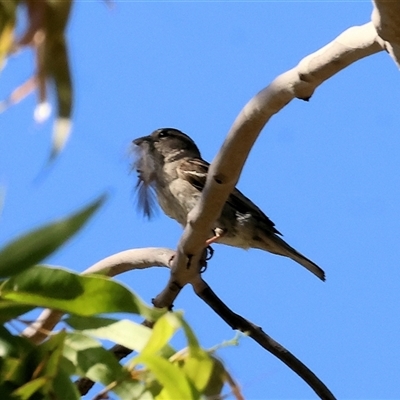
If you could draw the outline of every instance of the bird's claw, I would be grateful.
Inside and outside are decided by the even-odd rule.
[[[206,248],[206,255],[204,259],[202,260],[203,264],[200,269],[200,273],[202,273],[206,271],[207,269],[207,261],[208,261],[213,257],[214,253],[214,250],[209,244]],[[188,259],[187,266],[185,266],[189,269],[191,265],[191,260],[193,256],[189,254]],[[172,263],[175,257],[175,255],[172,255],[169,260],[168,263],[168,264],[171,268],[172,264]]]
[[[207,261],[211,259],[213,257],[214,253],[214,249],[209,245],[207,247],[207,255],[205,260]]]
[[[207,269],[207,262],[205,262],[200,269],[200,271],[198,272],[202,273],[206,271]]]

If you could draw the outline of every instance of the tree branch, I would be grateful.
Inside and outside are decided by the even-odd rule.
[[[375,27],[377,32],[384,42],[383,44],[385,48],[399,67],[400,67],[400,2],[396,1],[380,0],[374,0],[374,9],[372,13],[371,19]]]
[[[171,266],[171,276],[166,288],[154,301],[155,306],[170,306],[184,284],[191,283],[196,293],[205,301],[233,328],[248,332],[252,338],[282,361],[307,382],[322,399],[334,399],[333,395],[319,379],[303,364],[284,348],[267,335],[259,328],[232,311],[218,298],[201,278],[199,273],[204,262],[204,244],[215,220],[217,219],[227,198],[236,184],[250,150],[262,129],[271,117],[295,98],[308,100],[320,84],[357,60],[378,52],[386,48],[398,63],[399,57],[399,3],[375,0],[375,9],[372,17],[373,21],[364,25],[348,29],[330,43],[314,53],[306,57],[294,68],[280,75],[268,86],[247,103],[236,119],[221,149],[210,166],[208,178],[199,203],[189,214],[187,225],[178,244],[176,253]],[[133,269],[147,268],[153,265],[168,266],[174,253],[170,250],[148,249],[137,249],[116,254],[101,261],[88,269],[83,273],[105,273],[111,276]],[[37,325],[33,324],[22,333],[36,343],[44,339],[40,329],[52,329],[61,316],[53,314],[51,319],[49,315]],[[50,312],[46,310],[42,314]]]
[[[172,250],[164,248],[144,248],[142,249],[133,249],[120,252],[101,260],[82,272],[82,274],[103,274],[111,277],[131,270],[148,268],[153,266],[168,267],[169,260],[174,256],[175,252]],[[62,317],[63,313],[55,310],[45,309],[40,315],[35,322],[28,326],[21,334],[26,337],[34,343],[39,343],[47,338],[47,332],[52,330]]]
[[[241,316],[235,313],[226,306],[212,290],[204,280],[199,277],[199,280],[192,285],[196,294],[220,316],[231,328],[245,333],[254,340],[261,346],[272,354],[285,364],[311,387],[320,398],[324,400],[335,400],[335,397],[322,381],[303,363],[285,348],[264,332],[261,327],[255,325]]]
[[[262,129],[271,117],[296,97],[307,101],[320,84],[355,61],[383,50],[382,44],[371,22],[364,25],[350,28],[344,32],[330,43],[314,53],[306,57],[294,68],[277,77],[271,84],[261,91],[247,103],[236,119],[225,141],[210,167],[205,187],[202,193],[201,199],[193,210],[189,213],[188,221],[177,247],[177,253],[172,266],[172,271],[178,283],[183,286],[193,279],[190,269],[186,268],[188,256],[195,259],[202,250],[214,222],[218,218],[227,198],[235,186],[250,150]]]
[[[320,379],[304,364],[285,348],[265,333],[262,329],[231,310],[223,303],[204,280],[198,274],[196,279],[191,280],[191,284],[196,294],[222,318],[232,329],[239,330],[249,336],[265,349],[271,353],[285,364],[311,387],[320,398],[324,400],[335,400],[334,396]],[[115,344],[110,350],[116,357],[119,361],[133,352],[132,350],[119,344]],[[94,384],[94,382],[87,378],[80,378],[76,383],[81,396],[87,394]],[[165,290],[156,298],[162,298],[162,307],[172,308],[172,304],[181,289],[172,292],[177,295],[172,298],[168,295],[163,298],[163,294],[171,283],[170,281]],[[152,324],[148,321],[143,321],[144,325],[152,327]],[[171,303],[166,303],[167,299],[171,299]],[[157,307],[157,301],[153,301]]]

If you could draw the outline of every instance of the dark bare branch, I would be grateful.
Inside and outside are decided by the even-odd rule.
[[[320,398],[324,400],[335,400],[335,397],[322,381],[304,364],[284,347],[264,332],[261,327],[255,325],[241,316],[235,313],[225,305],[204,280],[201,279],[193,285],[195,293],[221,317],[231,328],[245,333],[254,340],[261,346],[272,354],[285,364],[311,387]]]

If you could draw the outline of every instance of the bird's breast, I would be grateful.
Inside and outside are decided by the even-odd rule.
[[[179,178],[173,180],[162,185],[157,185],[156,190],[159,203],[165,214],[179,222],[182,226],[186,225],[188,213],[192,210],[197,203],[200,193],[188,182]]]

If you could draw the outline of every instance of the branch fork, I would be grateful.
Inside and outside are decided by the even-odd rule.
[[[170,267],[171,271],[169,280],[165,288],[153,301],[154,306],[171,308],[174,301],[186,284],[191,284],[196,294],[204,301],[231,327],[246,333],[264,348],[276,356],[302,378],[315,392],[322,399],[332,400],[335,398],[329,390],[310,370],[288,351],[265,333],[257,326],[231,311],[215,294],[200,275],[208,257],[204,245],[214,222],[218,217],[226,200],[236,184],[250,150],[261,131],[270,118],[295,98],[309,100],[319,85],[354,62],[386,49],[399,66],[400,56],[400,2],[379,0],[374,0],[375,7],[372,16],[372,21],[360,26],[355,26],[346,30],[330,43],[301,60],[297,66],[277,77],[272,83],[262,90],[247,103],[234,122],[219,152],[211,164],[206,184],[200,200],[194,209],[188,214],[188,222],[180,239],[176,250],[153,248],[128,250],[109,257],[90,267],[84,273],[105,273],[111,276],[134,269],[140,269],[156,266]],[[56,311],[45,310],[36,322],[22,333],[36,343],[45,339],[44,330],[51,330],[62,316]],[[129,354],[130,350],[116,344],[112,350],[119,359]],[[151,327],[149,320],[143,323]]]

